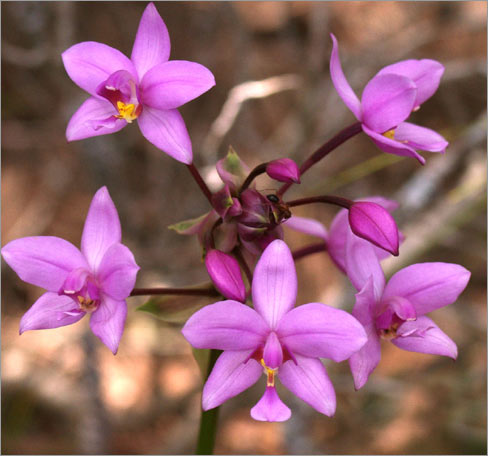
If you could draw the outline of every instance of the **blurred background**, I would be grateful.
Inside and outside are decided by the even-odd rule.
[[[486,454],[486,2],[155,2],[171,36],[172,58],[199,62],[213,71],[218,85],[181,109],[192,139],[196,165],[214,190],[220,186],[213,164],[232,146],[251,167],[269,159],[287,156],[300,162],[321,144],[355,119],[334,91],[329,77],[330,31],[337,36],[345,74],[358,95],[369,79],[384,66],[402,59],[433,58],[447,67],[438,91],[410,120],[438,131],[451,142],[445,155],[425,153],[426,165],[380,152],[364,134],[351,139],[309,172],[288,197],[332,193],[353,199],[376,194],[395,199],[401,204],[394,217],[407,238],[398,258],[384,262],[387,275],[413,262],[442,261],[462,264],[473,273],[468,287],[456,303],[433,313],[432,318],[459,346],[458,360],[407,352],[385,343],[381,362],[365,387],[355,393],[347,362],[325,364],[337,393],[337,412],[333,418],[324,417],[283,389],[279,393],[294,413],[287,423],[254,422],[248,413],[263,392],[263,381],[221,407],[216,453],[239,454]],[[78,245],[89,204],[96,190],[106,184],[119,211],[123,229],[123,242],[131,248],[140,267],[137,287],[190,285],[208,280],[197,241],[166,229],[169,224],[203,214],[209,206],[186,169],[144,140],[135,124],[116,134],[67,144],[64,133],[68,120],[87,95],[66,76],[59,54],[78,41],[100,41],[129,55],[145,2],[2,2],[2,245],[16,238],[34,235],[58,235]],[[131,311],[117,357],[90,333],[87,318],[70,327],[18,334],[19,319],[43,291],[24,283],[2,261],[2,452],[6,454],[190,454],[194,452],[200,409],[201,377],[190,348],[179,332],[178,315],[159,321],[147,313]],[[299,304],[316,301],[352,310],[355,291],[324,253],[298,262]],[[294,214],[315,217],[328,226],[336,211],[329,207],[312,206],[295,210]],[[293,248],[315,241],[288,231],[285,238]],[[273,190],[277,185],[260,177],[257,188]],[[130,311],[144,302],[144,298],[130,298]]]

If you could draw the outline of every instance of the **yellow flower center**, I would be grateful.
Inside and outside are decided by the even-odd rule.
[[[261,359],[261,364],[264,368],[264,372],[267,376],[267,386],[270,387],[274,387],[275,385],[275,373],[276,375],[278,369],[276,368],[271,368],[266,365],[264,359]]]
[[[79,302],[79,306],[82,311],[89,313],[91,313],[97,309],[97,305],[96,301],[91,299],[91,298],[81,296],[77,296],[77,298]]]
[[[397,337],[397,330],[399,326],[399,323],[393,323],[389,328],[380,330],[380,337],[385,340],[391,340]]]
[[[120,114],[115,116],[120,119],[125,119],[130,124],[133,120],[137,119],[139,113],[138,113],[136,108],[134,104],[130,103],[131,104],[125,104],[125,103],[121,101],[117,101],[117,108],[119,113]]]
[[[383,133],[383,137],[384,136],[389,139],[394,140],[394,135],[395,131],[394,128]]]

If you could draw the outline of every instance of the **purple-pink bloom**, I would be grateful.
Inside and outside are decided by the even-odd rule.
[[[338,45],[335,36],[331,34],[333,46],[330,62],[331,79],[339,95],[361,124],[363,130],[381,150],[388,153],[416,158],[421,164],[425,164],[425,159],[417,153],[416,149],[432,152],[444,152],[449,143],[441,135],[434,131],[405,121],[420,105],[434,94],[438,87],[445,67],[440,63],[431,59],[415,60],[406,60],[385,67],[372,78],[365,87],[360,101],[350,86],[344,74],[340,63]]]
[[[251,415],[254,419],[264,421],[286,421],[291,415],[291,411],[280,399],[276,391],[276,381],[278,377],[283,385],[318,411],[329,416],[334,414],[336,406],[335,393],[324,366],[318,358],[329,358],[337,362],[345,360],[362,347],[366,339],[364,330],[357,320],[346,312],[320,303],[310,303],[294,308],[297,291],[297,279],[291,252],[282,240],[274,240],[264,251],[256,266],[252,286],[252,296],[255,309],[233,300],[217,302],[198,311],[189,319],[182,330],[184,336],[195,348],[207,348],[225,350],[218,359],[203,389],[202,406],[205,411],[218,406],[256,383],[264,372],[266,379],[266,389],[262,399],[251,409]]]
[[[43,288],[47,290],[22,317],[20,324],[20,334],[28,330],[55,328],[75,323],[86,314],[91,314],[90,325],[93,332],[115,355],[122,335],[127,312],[126,300],[134,287],[137,273],[139,269],[130,250],[121,243],[121,228],[117,211],[106,187],[102,187],[95,195],[91,203],[82,234],[81,251],[69,242],[61,238],[49,236],[26,237],[12,241],[2,248],[1,252],[4,259],[23,281]]]
[[[356,389],[362,388],[380,361],[380,339],[390,340],[394,345],[409,351],[448,356],[456,360],[457,354],[457,346],[431,319],[424,315],[430,312],[453,303],[466,287],[471,273],[461,265],[437,262],[413,264],[395,273],[386,285],[384,275],[377,256],[370,244],[358,242],[358,238],[348,236],[346,247],[346,263],[347,275],[357,290],[356,301],[352,314],[362,323],[368,336],[368,341],[358,352],[352,355],[349,361]]]
[[[170,40],[167,27],[151,1],[146,8],[141,19],[133,47],[130,59],[115,48],[96,42],[82,42],[71,47],[62,54],[63,63],[70,78],[81,88],[91,95],[72,116],[66,131],[66,138],[70,141],[117,132],[136,119],[141,132],[146,139],[172,157],[188,165],[192,162],[192,145],[183,119],[176,108],[199,96],[215,85],[214,77],[208,69],[198,63],[186,61],[169,61],[170,49]]]

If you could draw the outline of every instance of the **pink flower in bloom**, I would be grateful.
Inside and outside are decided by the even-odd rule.
[[[347,106],[361,123],[363,131],[372,139],[379,148],[385,152],[397,155],[415,157],[420,163],[425,164],[425,159],[417,153],[417,149],[432,152],[444,152],[449,143],[435,131],[404,121],[410,116],[411,112],[418,109],[422,103],[432,96],[438,88],[444,69],[443,65],[436,61],[428,59],[418,60],[406,60],[385,67],[372,78],[365,87],[360,101],[350,86],[344,75],[339,58],[338,44],[335,36],[331,34],[333,46],[330,62],[331,79],[339,95]]]
[[[118,214],[106,187],[101,187],[94,196],[86,219],[81,242],[81,251],[64,239],[50,236],[27,237],[12,241],[2,248],[1,252],[4,259],[25,282],[41,287],[47,290],[22,317],[20,324],[20,334],[28,330],[55,328],[75,323],[86,314],[91,314],[90,325],[93,332],[115,355],[122,335],[127,312],[126,299],[134,287],[137,273],[139,269],[130,250],[121,243],[121,229]]]
[[[445,263],[422,263],[411,265],[395,273],[386,285],[384,274],[371,245],[349,236],[346,245],[346,264],[347,274],[354,286],[360,292],[356,294],[356,302],[352,313],[363,325],[368,336],[368,342],[356,353],[352,355],[349,361],[356,389],[361,388],[380,361],[380,338],[389,340],[398,347],[409,351],[448,356],[454,359],[457,357],[457,348],[455,343],[429,318],[424,315],[454,302],[467,285],[471,273],[460,265]]]
[[[82,42],[71,47],[62,54],[63,63],[70,78],[81,88],[91,95],[81,106],[72,117],[68,125],[66,133],[68,141],[77,140],[117,132],[136,119],[143,136],[154,145],[177,160],[186,164],[192,163],[192,145],[184,121],[176,108],[199,96],[215,85],[214,77],[208,69],[197,63],[186,61],[168,61],[170,53],[170,40],[166,26],[157,11],[153,3],[149,3],[144,12],[140,22],[130,59],[119,51],[107,45],[95,42]]]
[[[188,320],[182,331],[186,339],[196,348],[208,348],[224,350],[218,359],[203,389],[202,406],[205,411],[218,406],[256,383],[264,372],[266,379],[266,389],[262,399],[251,409],[251,415],[254,419],[264,421],[285,421],[291,416],[291,411],[280,399],[276,391],[276,379],[296,395],[320,412],[329,416],[334,415],[336,404],[335,392],[324,367],[318,357],[329,358],[337,362],[345,360],[362,347],[366,340],[364,330],[357,320],[344,311],[318,303],[311,303],[294,308],[297,290],[297,278],[290,250],[282,240],[275,240],[264,251],[255,268],[252,286],[252,294],[255,310],[241,303],[232,300],[217,302],[198,311]]]

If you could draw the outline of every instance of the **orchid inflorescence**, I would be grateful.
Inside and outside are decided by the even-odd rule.
[[[364,386],[380,361],[381,338],[405,350],[457,358],[457,345],[425,314],[454,302],[469,282],[470,272],[460,265],[436,262],[413,264],[399,271],[386,283],[380,260],[398,254],[403,238],[391,214],[399,204],[379,196],[350,200],[334,195],[321,195],[288,201],[283,198],[289,186],[299,184],[307,170],[352,136],[364,131],[383,152],[416,158],[422,165],[425,161],[417,150],[443,153],[449,143],[438,133],[405,120],[437,91],[444,66],[433,60],[406,60],[384,67],[366,84],[360,101],[349,85],[341,68],[337,39],[332,35],[330,70],[334,88],[357,120],[309,156],[300,167],[290,158],[280,158],[249,168],[233,149],[215,165],[224,187],[212,194],[194,166],[191,139],[177,108],[209,90],[216,83],[210,70],[195,62],[169,60],[170,46],[168,30],[152,2],[143,12],[130,59],[119,51],[104,44],[93,42],[76,43],[61,55],[69,77],[90,96],[70,119],[65,135],[69,141],[114,133],[136,120],[144,137],[162,151],[187,166],[212,207],[200,217],[176,223],[170,227],[182,235],[196,235],[202,248],[205,265],[213,284],[212,293],[222,299],[195,312],[182,328],[183,335],[195,349],[223,350],[214,365],[210,365],[202,397],[202,410],[210,410],[255,384],[264,373],[266,384],[263,396],[250,412],[254,420],[283,421],[291,417],[291,411],[280,399],[275,388],[278,381],[319,412],[332,417],[336,408],[336,395],[321,358],[340,362],[348,359],[356,390]],[[164,289],[134,290],[138,267],[130,250],[121,243],[121,229],[117,211],[106,187],[97,190],[88,212],[81,240],[81,251],[63,239],[47,236],[28,237],[11,241],[1,249],[3,258],[22,280],[47,290],[21,318],[20,331],[53,328],[73,324],[89,313],[92,332],[116,355],[127,315],[126,299],[132,295],[166,294]],[[318,252],[328,253],[338,269],[346,275],[357,290],[356,301],[351,313],[318,302],[295,306],[298,284],[293,260]],[[293,207],[319,203],[341,206],[329,229],[316,220],[293,215]],[[284,240],[284,227],[318,238],[317,244],[292,253]],[[253,182],[262,173],[283,184],[276,193],[260,192]],[[185,290],[167,289],[167,294],[185,294]]]

